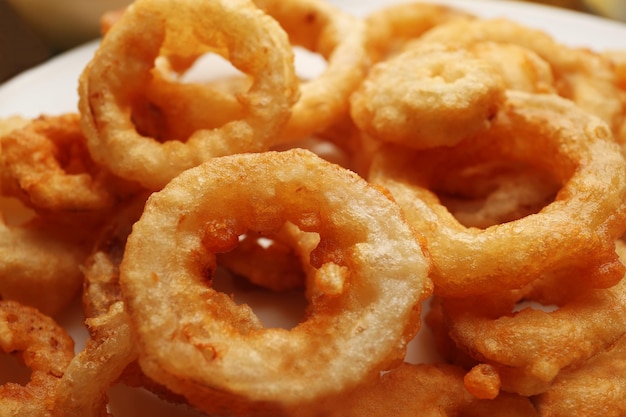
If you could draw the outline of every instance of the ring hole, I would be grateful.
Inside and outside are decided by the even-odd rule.
[[[211,82],[215,83],[217,87],[226,88],[226,91],[244,91],[244,88],[249,87],[249,83],[243,82],[248,77],[242,72],[232,65],[228,60],[217,54],[207,53],[197,59],[189,69],[180,75],[172,74],[180,83],[204,83]],[[320,54],[299,46],[293,46],[295,71],[299,79],[306,82],[318,77],[327,69],[327,60]]]
[[[247,304],[266,328],[277,328],[292,329],[304,320],[307,303],[303,290],[274,291],[251,283],[242,277],[231,274],[222,269],[218,269],[214,283],[212,287],[216,290],[230,295],[238,305]]]
[[[294,328],[304,320],[307,303],[303,290],[273,291],[251,283],[241,276],[235,276],[222,269],[218,269],[217,273],[218,277],[214,282],[213,289],[231,295],[235,303],[248,305],[266,328],[281,328],[289,330]]]
[[[241,235],[239,246],[231,251],[217,255],[218,269],[213,280],[212,289],[231,295],[235,303],[248,305],[266,327],[291,329],[303,321],[308,303],[304,294],[305,276],[301,263],[294,251],[286,245],[268,236]]]
[[[212,53],[205,53],[196,60],[186,71],[181,74],[173,74],[176,79],[180,82],[190,84],[213,82],[238,78],[244,79],[248,77],[245,74],[232,65],[232,63],[218,54]]]
[[[327,68],[327,61],[321,54],[313,52],[303,47],[297,46],[293,46],[293,48],[295,59],[295,66],[296,74],[301,81],[310,81],[320,76]]]
[[[68,175],[78,175],[86,173],[92,176],[94,176],[98,169],[98,165],[87,162],[91,160],[91,156],[87,148],[86,142],[83,139],[81,130],[78,130],[67,135],[66,140],[56,145],[56,152],[55,156],[58,163],[63,172]]]
[[[243,118],[244,109],[237,95],[247,92],[251,85],[252,79],[234,67],[229,61],[215,53],[206,53],[197,58],[188,68],[181,72],[174,71],[165,56],[156,59],[151,83],[145,88],[143,93],[131,98],[131,119],[138,133],[161,142],[177,140],[184,141],[198,130],[213,129],[219,128],[232,121]]]
[[[240,98],[242,94],[248,91],[252,85],[253,79],[232,65],[230,61],[216,53],[205,53],[199,57],[187,68],[181,72],[174,71],[165,56],[157,58],[153,72],[153,79],[143,94],[134,96],[130,101],[131,119],[138,133],[143,136],[155,139],[159,142],[174,141],[184,141],[198,130],[207,130],[220,128],[230,122],[244,118],[245,110]],[[326,69],[326,62],[322,56],[299,47],[294,47],[296,72],[303,81],[314,79]]]
[[[499,162],[472,166],[438,176],[437,183],[433,186],[433,190],[438,196],[441,202],[460,223],[466,227],[486,228],[495,225],[513,221],[538,212],[553,201],[560,186],[556,180],[549,173],[538,170],[520,162]]]
[[[29,383],[31,376],[31,370],[27,367],[24,364],[20,357],[14,355],[2,354],[0,357],[0,386],[9,383],[15,383],[24,386]]]
[[[512,313],[517,313],[523,310],[527,309],[538,310],[543,311],[548,313],[553,312],[560,308],[556,305],[545,305],[535,301],[529,300],[521,300],[513,307]]]

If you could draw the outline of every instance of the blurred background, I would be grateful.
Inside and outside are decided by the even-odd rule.
[[[129,4],[133,0],[0,0],[0,82],[1,82],[26,69],[42,62],[59,53],[98,37],[100,25],[100,18],[103,12],[119,9]],[[534,3],[541,3],[557,7],[595,14],[613,19],[626,21],[626,0],[528,0]]]

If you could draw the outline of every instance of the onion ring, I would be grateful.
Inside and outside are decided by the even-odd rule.
[[[461,47],[484,41],[515,44],[533,51],[550,64],[554,74],[557,92],[562,96],[572,100],[585,110],[603,119],[616,135],[624,121],[626,103],[618,92],[616,75],[607,59],[589,49],[568,47],[559,43],[546,33],[523,25],[505,18],[494,19],[459,19],[437,26],[406,46],[410,48],[423,43],[451,43]]]
[[[52,416],[65,417],[99,417],[109,415],[106,411],[108,400],[106,393],[110,386],[116,382],[124,370],[137,356],[137,352],[134,346],[128,318],[124,310],[122,302],[116,302],[107,313],[92,319],[88,319],[86,323],[92,334],[92,338],[88,339],[86,348],[75,356],[67,367],[63,376],[59,381],[55,393],[51,397],[54,401]]]
[[[9,416],[50,416],[48,411],[55,394],[55,389],[60,379],[63,375],[74,354],[74,342],[65,330],[51,318],[32,307],[26,306],[14,301],[1,300],[0,305],[0,349],[5,353],[19,356],[31,371],[30,381],[25,385],[10,382],[0,386],[0,407],[2,415]]]
[[[0,142],[2,149],[0,159],[2,190],[5,195],[17,197],[27,206],[39,211],[50,212],[66,211],[70,212],[103,210],[110,209],[126,188],[131,192],[131,185],[124,186],[106,171],[92,161],[85,145],[85,139],[80,128],[79,115],[75,113],[68,113],[57,116],[41,116],[31,121],[26,125],[3,136]]]
[[[337,122],[348,114],[348,97],[363,79],[369,62],[365,46],[365,25],[361,20],[324,1],[314,0],[260,0],[255,3],[275,19],[286,30],[293,45],[321,55],[326,61],[326,67],[318,76],[301,80],[299,87],[300,97],[293,107],[290,120],[273,142],[275,146],[291,144],[320,132]],[[246,87],[245,83],[230,92],[221,91],[216,83],[207,84],[195,83],[183,86],[157,74],[148,88],[147,101],[142,105],[147,113],[156,112],[161,115],[154,127],[148,126],[144,131],[148,136],[158,131],[163,137],[185,137],[196,127],[201,126],[207,129],[221,126],[225,122],[238,118],[242,112],[240,104],[232,93],[240,94]],[[212,120],[207,120],[207,113],[201,109],[188,103],[199,101],[209,104],[216,109],[209,115]],[[171,62],[174,72],[187,69],[187,60],[176,58]]]
[[[351,114],[356,124],[362,131],[378,140],[397,143],[416,149],[422,149],[440,146],[453,146],[465,138],[487,129],[498,109],[503,104],[505,87],[502,79],[488,62],[475,58],[465,50],[442,47],[410,49],[378,64],[372,68],[365,80],[351,97]]]
[[[617,85],[622,91],[626,91],[626,50],[607,50],[602,52],[602,56],[608,60],[613,68],[617,78]]]
[[[21,225],[8,225],[0,215],[0,277],[0,295],[2,299],[15,300],[28,305],[35,306],[45,314],[54,315],[66,307],[79,291],[82,283],[81,263],[89,253],[90,237],[94,230],[88,226],[80,229],[66,223],[54,222],[49,219],[37,217]]]
[[[113,304],[123,300],[119,286],[119,274],[118,267],[122,260],[127,238],[131,231],[133,225],[140,217],[149,193],[141,193],[128,200],[116,207],[116,210],[110,213],[106,223],[101,229],[96,239],[88,258],[83,262],[82,267],[85,276],[83,285],[82,298],[82,308],[86,318],[96,318],[107,313]]]
[[[477,42],[460,49],[454,44],[423,42],[396,54],[392,57],[373,66],[365,80],[351,97],[351,115],[360,130],[378,140],[402,144],[415,149],[454,145],[464,138],[478,133],[488,127],[497,110],[503,103],[505,89],[525,91],[535,93],[555,93],[554,80],[551,68],[548,63],[531,50],[516,45],[491,42]]]
[[[46,315],[54,316],[66,307],[80,289],[82,281],[80,265],[89,252],[90,238],[99,225],[99,218],[85,217],[73,211],[45,213],[35,213],[25,207],[14,198],[1,197],[0,204],[0,290],[0,299],[14,300],[26,305],[34,306]],[[18,136],[22,129],[30,129],[32,121],[26,118],[15,116],[0,121],[0,140],[6,144],[14,134]],[[3,164],[0,171],[0,178],[5,180],[5,168]],[[0,158],[4,159],[7,149],[3,146]],[[75,227],[79,222],[82,227]],[[3,181],[1,188],[7,184]],[[42,189],[44,194],[49,191]]]
[[[413,232],[406,224],[397,206],[376,189],[352,172],[327,162],[307,150],[238,155],[216,158],[180,175],[149,199],[141,219],[133,227],[120,269],[120,282],[140,351],[139,363],[147,375],[185,396],[191,404],[210,414],[220,405],[230,412],[257,411],[278,406],[300,406],[321,396],[346,389],[374,376],[403,357],[406,345],[419,326],[420,303],[431,292],[427,275],[429,264]],[[305,231],[317,231],[321,242],[311,254],[311,264],[318,269],[314,283],[324,289],[326,279],[337,279],[336,269],[340,270],[341,292],[330,294],[320,293],[309,302],[308,318],[293,329],[265,329],[247,306],[237,306],[230,297],[207,287],[215,267],[215,254],[236,246],[240,235],[249,231],[268,233],[281,227],[287,220]],[[163,257],[164,253],[180,253],[172,261]],[[190,361],[170,360],[185,357]]]
[[[623,376],[626,372],[626,337],[622,337],[616,344],[605,351],[598,354],[581,366],[561,373],[546,392],[533,399],[541,416],[550,417],[562,417],[576,415],[584,415],[590,417],[617,417],[626,413],[626,404],[624,400],[626,393],[626,381]]]
[[[159,189],[180,172],[213,157],[241,152],[262,151],[270,147],[270,142],[289,119],[291,107],[298,97],[298,84],[295,74],[292,51],[287,36],[274,19],[265,15],[248,0],[207,2],[191,1],[172,7],[172,3],[162,0],[140,0],[133,3],[123,14],[119,22],[111,27],[94,56],[81,75],[79,85],[79,109],[88,147],[94,159],[120,177],[136,181],[150,189]],[[234,66],[253,76],[254,81],[248,92],[240,94],[238,98],[245,110],[245,118],[230,122],[218,129],[195,131],[190,137],[161,143],[151,138],[141,136],[134,127],[129,110],[151,78],[150,72],[162,49],[175,66],[177,57],[187,65],[203,53],[213,50],[228,58]],[[264,50],[265,54],[256,54],[257,50]]]
[[[488,303],[483,298],[465,299],[443,299],[443,308],[450,336],[459,348],[480,362],[484,362],[500,376],[502,390],[528,396],[537,395],[549,389],[553,381],[563,369],[574,368],[611,346],[626,333],[626,280],[622,279],[618,284],[610,288],[584,292],[564,302],[560,298],[548,299],[544,292],[541,302],[558,303],[559,309],[547,312],[540,309],[526,308],[511,314],[514,305],[522,299],[526,301],[536,301],[530,292],[524,291],[509,296],[501,295],[497,303]],[[621,259],[626,259],[626,245],[619,241],[617,246]]]
[[[504,393],[492,400],[481,400],[471,395],[465,388],[463,382],[464,370],[457,366],[446,364],[411,364],[406,362],[384,374],[374,382],[363,385],[350,392],[323,402],[323,414],[309,410],[298,410],[293,417],[310,417],[322,415],[330,417],[386,417],[390,416],[399,417],[430,416],[434,417],[473,416],[493,416],[526,417],[538,416],[530,399],[513,394]]]
[[[435,285],[435,293],[444,296],[463,296],[520,288],[547,271],[568,268],[582,270],[588,279],[588,287],[605,288],[615,284],[623,276],[624,268],[615,252],[614,241],[624,232],[626,184],[625,161],[605,122],[582,110],[572,102],[555,95],[544,95],[507,91],[507,105],[501,110],[488,131],[453,148],[409,152],[389,146],[375,154],[368,180],[387,188],[404,211],[411,225],[426,237],[433,264],[431,276]],[[494,159],[513,160],[531,163],[552,174],[562,185],[554,201],[537,213],[511,222],[480,229],[463,227],[428,188],[438,178],[436,173]],[[516,249],[513,254],[509,249],[512,244]],[[534,146],[528,146],[531,137]]]

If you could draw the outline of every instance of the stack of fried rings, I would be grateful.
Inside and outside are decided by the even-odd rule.
[[[451,416],[563,416],[582,411],[591,416],[605,409],[623,413],[626,379],[610,367],[623,371],[626,300],[624,296],[626,165],[620,147],[625,127],[624,61],[615,53],[605,55],[560,45],[547,35],[504,19],[484,20],[452,8],[420,3],[394,5],[360,20],[320,0],[186,1],[139,0],[106,24],[106,36],[79,80],[79,113],[0,122],[1,193],[27,206],[28,221],[15,222],[2,202],[0,283],[1,303],[0,342],[5,353],[17,353],[32,370],[29,384],[3,384],[0,415],[99,416],[108,414],[108,389],[115,384],[143,387],[167,401],[189,405],[208,415],[248,416],[413,416],[417,413]],[[275,292],[302,288],[307,305],[302,321],[290,329],[266,327],[253,310],[215,285],[225,271]],[[68,333],[47,316],[62,311],[80,288],[89,340],[75,356]],[[421,328],[421,304],[432,295],[426,321],[435,336],[440,364],[404,363],[408,343]],[[185,78],[201,56],[219,54],[241,73],[232,77],[190,82]],[[318,78],[297,79],[293,48],[302,47],[326,58],[328,65]],[[311,137],[338,145],[344,167],[324,160],[321,151],[300,149]],[[485,227],[466,226],[444,202],[455,201],[470,215],[488,213]],[[592,390],[598,407],[583,405],[582,389]]]

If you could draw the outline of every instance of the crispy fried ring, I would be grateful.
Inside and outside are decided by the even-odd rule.
[[[2,197],[0,204],[0,280],[0,299],[14,300],[27,305],[34,306],[47,315],[55,315],[68,305],[80,288],[82,280],[80,264],[88,254],[91,235],[98,226],[98,218],[78,216],[72,211],[36,214],[26,208],[15,199]],[[21,116],[0,120],[0,133],[2,141],[14,135],[19,136],[22,129],[30,129],[32,121]],[[5,173],[6,165],[1,165],[0,178],[5,179]],[[4,158],[4,151],[8,150],[3,146],[0,158]],[[46,195],[50,190],[38,189]],[[57,193],[55,198],[66,198]],[[23,161],[14,161],[19,165]],[[75,227],[80,222],[82,227]],[[48,122],[42,122],[46,127]],[[64,190],[69,193],[74,190]],[[29,175],[27,168],[25,174]]]
[[[514,394],[504,393],[492,400],[481,400],[471,395],[465,388],[463,382],[464,370],[460,367],[448,364],[411,364],[406,362],[380,376],[376,381],[367,383],[350,392],[322,401],[323,414],[316,410],[301,409],[289,415],[295,417],[313,417],[323,415],[327,417],[416,417],[470,417],[474,416],[525,417],[537,416],[530,399]]]
[[[163,0],[141,0],[132,4],[104,38],[94,57],[82,73],[79,84],[79,108],[89,150],[96,161],[106,166],[115,174],[127,179],[135,180],[150,189],[159,189],[181,171],[216,156],[242,152],[261,151],[270,147],[270,142],[288,120],[291,108],[298,96],[298,84],[295,74],[292,51],[287,36],[274,19],[264,14],[248,0],[202,2],[190,1],[175,5]],[[253,76],[254,81],[249,90],[238,97],[244,108],[245,118],[227,123],[219,129],[197,130],[188,138],[181,138],[160,143],[152,138],[140,136],[134,127],[129,110],[141,91],[150,81],[150,73],[160,53],[170,54],[172,62],[176,56],[170,53],[175,50],[186,66],[208,50],[213,50],[228,58],[235,67]]]
[[[366,31],[365,24],[362,20],[347,13],[329,2],[322,0],[255,0],[256,4],[277,20],[289,35],[292,44],[321,55],[326,61],[326,68],[315,78],[304,80],[300,85],[301,96],[294,106],[290,120],[276,140],[274,144],[285,143],[304,138],[325,129],[338,121],[348,113],[349,103],[349,96],[358,86],[365,76],[370,61],[366,49]]]
[[[137,352],[134,346],[128,317],[123,307],[123,303],[119,301],[111,306],[108,312],[98,317],[86,320],[86,324],[93,336],[87,341],[86,348],[75,356],[67,367],[63,376],[59,381],[55,391],[50,397],[53,401],[52,416],[59,417],[100,417],[109,415],[106,411],[108,402],[107,391],[118,379],[124,370],[137,356]]]
[[[481,298],[467,299],[443,299],[443,310],[450,336],[460,349],[478,361],[486,363],[499,374],[502,390],[528,396],[536,395],[548,390],[553,381],[563,369],[574,368],[611,346],[626,333],[626,280],[622,279],[618,284],[610,288],[583,292],[563,302],[558,294],[551,300],[549,294],[542,293],[541,303],[556,304],[560,307],[552,312],[528,307],[512,314],[516,303],[520,301],[537,301],[531,292],[522,291],[508,295],[501,294],[497,303],[490,303]],[[617,249],[621,259],[626,261],[626,245],[617,240]]]
[[[316,77],[303,79],[300,84],[300,97],[294,107],[289,121],[281,133],[274,138],[273,145],[289,144],[324,130],[348,114],[348,97],[363,79],[369,62],[365,44],[365,26],[362,20],[348,14],[331,4],[317,0],[257,0],[256,4],[278,21],[287,32],[293,45],[318,53],[326,60],[326,68]],[[154,128],[148,127],[147,132],[160,131],[164,138],[185,136],[197,126],[208,128],[218,127],[225,121],[234,120],[241,112],[241,107],[234,95],[220,90],[216,84],[199,84],[181,85],[157,74],[149,87],[148,102],[143,104],[147,111],[163,115]],[[215,111],[208,115],[203,109],[189,108],[188,102],[198,100],[199,93],[203,101],[214,104]],[[173,56],[172,63],[174,72],[187,69],[189,59]],[[195,94],[185,93],[183,89],[193,89]],[[243,90],[239,87],[230,93],[237,93]]]
[[[40,116],[19,129],[14,130],[0,139],[2,150],[0,157],[0,167],[3,194],[19,198],[28,207],[46,212],[67,211],[73,212],[102,210],[111,208],[117,198],[113,188],[124,189],[107,171],[94,163],[87,150],[79,121],[79,115],[75,113],[68,113],[57,116]]]
[[[430,291],[427,260],[413,232],[404,221],[398,207],[385,196],[354,173],[327,162],[308,151],[293,150],[216,158],[182,174],[148,200],[144,213],[129,237],[120,271],[122,291],[138,341],[141,368],[150,376],[182,394],[194,405],[211,413],[217,406],[254,410],[268,407],[313,401],[320,396],[345,389],[375,375],[404,356],[406,344],[418,329],[420,304]],[[319,232],[321,242],[311,254],[311,264],[318,268],[316,282],[339,278],[340,292],[320,293],[310,301],[307,319],[292,329],[264,328],[249,307],[236,305],[228,295],[217,292],[207,285],[216,267],[215,254],[235,247],[240,235],[249,231],[268,233],[281,227],[288,220],[303,230]]]
[[[45,417],[49,416],[49,409],[55,395],[55,389],[60,379],[63,375],[74,354],[74,342],[67,332],[51,318],[41,313],[36,309],[13,301],[1,300],[0,305],[0,348],[4,353],[18,355],[31,371],[30,381],[25,385],[10,382],[0,386],[0,413],[4,416],[22,416]]]
[[[89,238],[97,224],[93,219],[76,218],[66,213],[59,216],[38,215],[28,210],[15,199],[1,196],[0,205],[0,278],[0,299],[12,300],[35,307],[47,315],[55,315],[67,306],[80,289],[82,278],[79,266],[88,253]],[[17,116],[0,120],[0,136],[5,137],[27,126],[32,122],[28,119]],[[83,221],[82,228],[75,227],[77,221]],[[0,178],[4,176],[0,171]]]
[[[408,44],[407,49],[423,43],[437,42],[454,43],[460,46],[467,46],[474,43],[488,41],[515,44],[532,50],[549,63],[553,69],[557,90],[559,94],[574,101],[585,110],[596,115],[605,121],[616,136],[623,124],[626,113],[624,109],[626,104],[616,87],[618,80],[608,60],[588,49],[569,47],[559,43],[549,34],[504,18],[495,19],[459,19],[437,26],[420,38]]]
[[[90,241],[88,235],[92,233],[87,225],[84,230],[71,225],[60,223],[37,217],[21,225],[12,225],[6,224],[0,211],[0,294],[0,298],[14,300],[34,306],[46,314],[53,315],[59,313],[75,297],[81,286],[82,280],[80,265],[88,254]]]
[[[132,104],[132,120],[140,134],[153,138],[161,142],[190,136],[198,129],[216,129],[234,120],[244,118],[243,106],[237,98],[238,94],[245,92],[251,86],[251,81],[246,77],[235,76],[229,73],[227,77],[205,77],[186,79],[190,76],[186,72],[194,62],[185,62],[182,66],[176,57],[172,63],[166,50],[164,54],[155,63],[150,82],[142,92],[142,97]],[[126,8],[104,14],[102,21],[102,33],[105,34],[122,16]],[[208,63],[202,63],[201,68],[211,68]],[[207,112],[208,107],[211,111]]]
[[[503,102],[505,89],[542,93],[555,92],[554,79],[550,65],[535,52],[517,45],[492,42],[477,42],[460,49],[455,44],[427,42],[418,44],[374,66],[362,84],[351,97],[351,114],[356,124],[362,131],[378,140],[402,144],[415,149],[454,145],[464,138],[487,128],[497,109]]]
[[[402,208],[413,227],[426,236],[433,265],[431,276],[435,285],[435,293],[445,296],[464,296],[522,287],[546,271],[571,268],[586,272],[589,287],[609,287],[622,277],[624,268],[615,252],[615,240],[623,233],[625,225],[626,163],[605,122],[581,109],[570,101],[555,95],[543,95],[509,91],[507,103],[501,110],[488,131],[453,148],[409,152],[405,149],[387,148],[375,154],[368,180],[388,189]],[[531,163],[550,173],[562,184],[554,200],[539,212],[508,223],[495,225],[484,229],[466,228],[457,221],[429,188],[437,179],[437,172],[460,168],[493,159],[514,160]]]
[[[440,146],[452,146],[467,137],[487,129],[491,121],[504,100],[505,85],[502,79],[489,62],[476,58],[466,50],[435,46],[408,50],[373,66],[365,80],[351,97],[351,114],[357,126],[364,132],[378,140],[401,144],[414,149],[423,149]]]
[[[626,377],[626,337],[622,337],[615,345],[598,354],[581,366],[561,373],[546,392],[533,399],[541,416],[548,417],[564,417],[576,415],[583,415],[587,417],[618,417],[626,414]]]
[[[617,78],[617,85],[622,91],[626,92],[626,50],[618,50],[613,49],[602,52],[602,56],[608,60],[611,64],[613,68]]]

